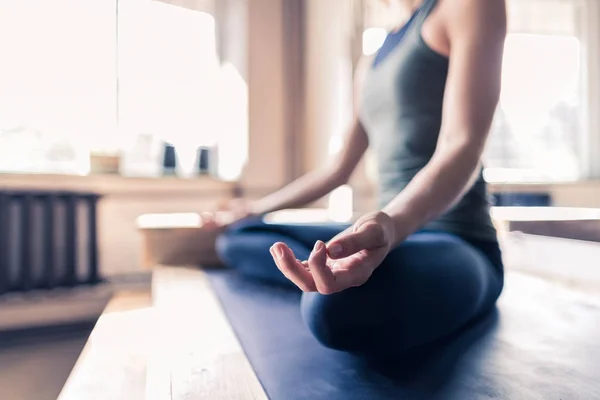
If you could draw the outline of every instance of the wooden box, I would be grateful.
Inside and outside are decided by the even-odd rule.
[[[146,214],[139,217],[137,221],[138,228],[143,237],[142,268],[151,268],[158,265],[209,267],[221,265],[215,250],[215,242],[218,235],[223,232],[223,228],[207,228],[202,226],[200,215],[196,213],[183,213],[179,214]]]

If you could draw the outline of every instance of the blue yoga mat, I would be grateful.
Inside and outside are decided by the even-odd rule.
[[[310,334],[302,322],[299,309],[300,293],[247,280],[228,270],[207,271],[210,282],[261,383],[271,400],[351,400],[420,399],[466,400],[505,399],[600,399],[600,307],[579,303],[561,295],[554,287],[517,277],[509,277],[506,290],[500,301],[500,309],[441,343],[408,354],[401,360],[378,364],[322,347]]]
[[[257,375],[269,397],[274,400],[319,399],[335,400],[374,399],[430,399],[449,376],[457,356],[465,350],[464,344],[460,341],[433,356],[431,351],[420,351],[393,365],[374,364],[348,354],[324,348],[312,336],[302,322],[299,309],[300,293],[247,280],[230,271],[210,271],[208,277]],[[464,336],[470,338],[493,323],[496,318],[492,316]],[[467,399],[462,391],[458,391],[455,399]]]

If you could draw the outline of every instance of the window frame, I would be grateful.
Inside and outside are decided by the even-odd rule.
[[[593,111],[600,110],[600,4],[594,0],[569,0],[579,4],[579,30],[578,35],[582,41],[582,56],[585,61],[582,65],[585,82],[583,89],[584,107],[583,111],[586,134],[582,135],[582,146],[584,150],[581,155],[582,169],[582,179],[589,180],[600,178],[600,113]]]

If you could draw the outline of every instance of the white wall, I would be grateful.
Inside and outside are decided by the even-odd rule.
[[[351,31],[351,19],[346,0],[307,0],[306,5],[306,38],[305,69],[306,73],[305,132],[305,170],[310,170],[322,166],[329,158],[330,144],[332,137],[339,137],[345,130],[351,119],[352,109],[352,90]]]

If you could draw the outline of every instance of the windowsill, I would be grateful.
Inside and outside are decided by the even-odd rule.
[[[158,177],[126,177],[118,175],[101,174],[84,176],[49,174],[0,174],[0,188],[4,189],[74,191],[82,191],[91,192],[106,196],[110,195],[147,194],[164,194],[168,193],[177,194],[230,194],[234,188],[235,183],[222,181],[209,177],[201,176],[193,178],[183,178],[174,176]]]
[[[600,180],[596,179],[588,179],[590,180],[570,181],[557,181],[553,182],[549,181],[524,181],[520,182],[516,181],[508,182],[487,182],[488,187],[491,192],[506,191],[528,191],[539,192],[546,191],[553,188],[596,188],[600,191]],[[361,182],[352,184],[354,191],[361,194],[370,195],[376,190],[376,185],[371,183],[366,184]]]
[[[585,180],[581,181],[550,182],[492,182],[488,183],[489,190],[493,193],[502,191],[503,192],[509,191],[522,192],[544,192],[552,189],[559,188],[596,189],[600,190],[600,180]]]
[[[227,194],[232,192],[237,183],[221,181],[210,177],[201,176],[192,178],[185,178],[173,176],[159,177],[128,177],[117,175],[103,174],[93,174],[85,176],[50,174],[38,174],[0,173],[0,189],[86,191],[107,195],[134,194],[161,194],[165,193],[188,194]],[[588,180],[572,182],[493,182],[488,184],[490,193],[505,192],[545,192],[555,189],[584,189],[600,191],[600,180]],[[373,191],[363,189],[367,195]]]

